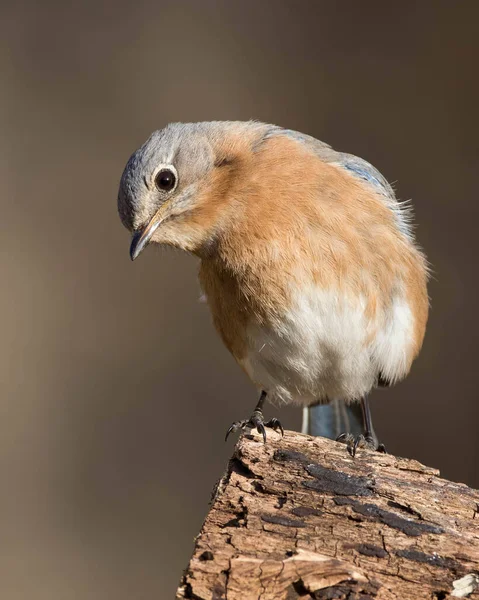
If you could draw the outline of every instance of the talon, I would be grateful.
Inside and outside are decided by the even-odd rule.
[[[226,442],[229,436],[233,430],[235,428],[232,426],[230,426],[227,431],[225,437],[225,442]]]
[[[257,431],[263,436],[263,442],[266,443],[266,434],[265,425],[261,422],[259,422],[256,427]]]
[[[365,443],[366,440],[362,434],[359,434],[354,440],[352,446],[348,447],[348,449],[352,457],[354,458],[356,454],[357,448],[364,443]]]
[[[236,432],[239,429],[244,429],[247,423],[247,421],[237,421],[233,423],[232,424],[228,429],[225,436],[225,443],[232,432]]]
[[[272,418],[272,419],[265,423],[265,427],[269,427],[276,431],[279,429],[283,438],[284,434],[284,430],[280,421],[276,418]]]
[[[263,442],[266,443],[267,438],[266,427],[272,428],[275,431],[280,430],[283,437],[284,435],[284,430],[279,420],[274,418],[265,423],[263,419],[262,411],[255,410],[253,414],[249,420],[239,421],[234,422],[229,428],[226,433],[225,440],[226,441],[231,433],[239,430],[243,430],[246,428],[256,429],[263,438]]]
[[[375,450],[382,453],[386,453],[386,450],[384,444],[378,444],[372,436],[365,436],[362,434],[355,436],[349,433],[341,433],[335,440],[346,444],[348,453],[354,458],[356,454],[358,448],[366,448],[371,450]]]

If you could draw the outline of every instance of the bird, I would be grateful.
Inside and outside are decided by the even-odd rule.
[[[375,387],[390,387],[406,377],[423,344],[429,309],[427,286],[429,270],[425,254],[415,241],[410,202],[400,202],[384,176],[366,160],[337,150],[310,135],[254,120],[174,123],[154,132],[130,157],[121,176],[118,195],[118,213],[123,224],[132,234],[129,257],[134,261],[150,243],[172,246],[199,257],[199,281],[210,309],[213,323],[227,349],[257,388],[260,397],[251,417],[234,422],[226,433],[257,429],[266,443],[266,427],[283,434],[283,428],[277,417],[266,421],[263,412],[266,399],[274,405],[292,404],[303,408],[303,432],[344,441],[352,457],[359,447],[385,452],[374,431],[368,397]]]

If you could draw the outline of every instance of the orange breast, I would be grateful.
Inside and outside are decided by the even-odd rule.
[[[338,167],[323,162],[295,141],[282,137],[270,139],[256,154],[245,155],[236,169],[234,180],[223,191],[228,194],[229,205],[234,207],[216,235],[216,251],[214,256],[202,259],[200,281],[209,302],[215,324],[225,344],[238,361],[242,361],[248,353],[247,329],[252,324],[278,328],[302,290],[315,286],[322,291],[332,291],[340,297],[361,300],[368,325],[368,344],[373,340],[378,328],[387,326],[388,311],[400,291],[411,310],[414,322],[408,353],[409,366],[420,349],[423,340],[428,310],[426,262],[422,254],[397,228],[391,211],[375,191]]]

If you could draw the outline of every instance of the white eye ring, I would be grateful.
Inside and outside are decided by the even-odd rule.
[[[155,170],[152,177],[153,184],[156,189],[162,191],[169,193],[173,192],[176,188],[179,180],[177,171],[173,164],[160,164]],[[170,189],[170,187],[163,187],[158,184],[157,179],[161,172],[166,172],[170,173],[173,177],[173,184]]]

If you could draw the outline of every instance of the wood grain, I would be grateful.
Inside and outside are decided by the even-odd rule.
[[[266,446],[258,435],[240,437],[227,471],[215,490],[211,509],[197,538],[193,555],[176,595],[176,599],[217,600],[291,600],[299,598],[323,600],[441,600],[460,597],[479,599],[479,492],[466,486],[441,479],[437,470],[426,467],[416,461],[360,450],[355,459],[350,458],[344,446],[332,441],[287,431],[284,438],[270,431]]]

